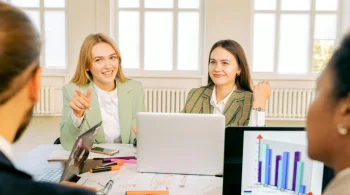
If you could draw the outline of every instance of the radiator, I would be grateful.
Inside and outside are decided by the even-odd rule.
[[[273,90],[271,96],[267,103],[266,108],[266,116],[268,120],[296,120],[305,119],[308,109],[311,103],[315,97],[315,89],[292,89],[278,88]],[[145,89],[145,103],[147,112],[178,112],[182,110],[184,106],[189,89]]]
[[[315,97],[316,93],[314,89],[298,89],[278,88],[274,88],[270,98],[267,103],[266,112],[266,116],[268,120],[304,120],[306,116],[308,108]],[[145,88],[145,106],[147,112],[169,112],[173,113],[180,112],[184,107],[189,89],[172,89],[150,88]],[[40,100],[34,107],[34,115],[39,116],[57,116],[61,115],[62,103],[62,90],[54,87],[42,87],[40,90]]]
[[[267,103],[266,117],[271,120],[282,120],[305,119],[308,109],[311,103],[315,99],[316,91],[313,89],[285,89],[282,88],[278,89],[273,89],[272,93]]]
[[[190,89],[145,89],[145,103],[146,111],[149,112],[169,112],[173,113],[180,112],[184,107],[186,100],[187,95]]]
[[[37,104],[36,103],[33,110],[33,114],[36,116],[52,116],[61,115],[61,111],[57,110],[56,107],[57,106],[62,107],[62,103],[61,105],[56,105],[63,101],[59,101],[62,98],[62,93],[59,97],[60,99],[56,98],[57,97],[55,91],[56,93],[56,88],[52,87],[41,87],[40,90],[40,98]]]

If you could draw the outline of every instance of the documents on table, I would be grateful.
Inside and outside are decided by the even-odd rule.
[[[77,182],[81,185],[102,188],[109,180],[113,180],[114,184],[109,194],[125,195],[126,190],[169,190],[170,195],[175,195],[179,194],[184,195],[211,195],[222,194],[222,183],[223,179],[221,177],[209,176],[189,175],[169,174],[141,173],[137,172],[136,164],[124,164],[118,171],[114,171],[97,173],[86,173],[79,175],[82,178]]]

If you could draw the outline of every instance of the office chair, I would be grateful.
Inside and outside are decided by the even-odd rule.
[[[60,137],[58,137],[53,144],[61,144],[60,139]]]

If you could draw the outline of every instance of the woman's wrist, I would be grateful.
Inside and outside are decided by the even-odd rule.
[[[81,118],[84,114],[84,112],[83,112],[79,114],[78,114],[74,112],[73,113],[77,118]]]
[[[261,109],[265,111],[266,109],[266,101],[265,103],[263,102],[253,102],[253,109],[256,110]]]

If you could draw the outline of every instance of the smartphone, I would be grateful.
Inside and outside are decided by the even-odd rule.
[[[119,153],[119,150],[107,149],[108,148],[97,147],[93,147],[91,150],[91,152],[103,154],[109,155],[111,156],[115,154]]]

